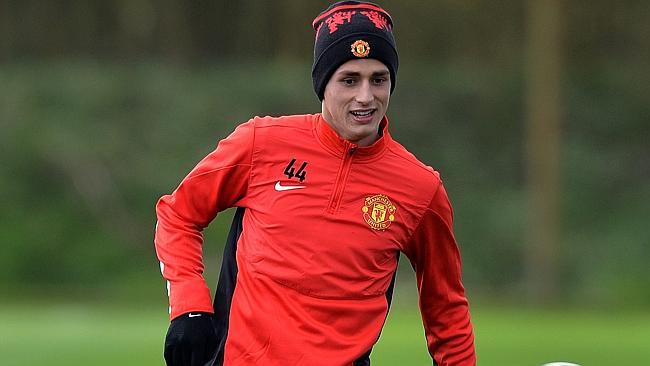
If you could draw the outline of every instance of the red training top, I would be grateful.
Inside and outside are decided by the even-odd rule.
[[[158,219],[155,244],[163,275],[168,281],[171,318],[193,311],[213,312],[210,291],[203,277],[202,231],[220,211],[236,206],[246,208],[236,254],[239,272],[230,310],[230,328],[225,346],[225,365],[349,365],[369,351],[378,339],[388,311],[386,293],[396,268],[399,251],[407,256],[415,270],[421,310],[429,351],[439,366],[475,365],[474,340],[467,301],[461,279],[460,255],[452,232],[452,210],[438,173],[420,162],[389,135],[387,118],[381,123],[382,137],[371,146],[359,147],[339,137],[319,114],[255,118],[241,125],[194,168],[173,193],[162,197],[157,205]]]

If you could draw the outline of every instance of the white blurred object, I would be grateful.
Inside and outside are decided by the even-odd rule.
[[[544,366],[581,366],[579,365],[574,363],[562,362],[550,362],[552,363],[548,363],[541,365]]]

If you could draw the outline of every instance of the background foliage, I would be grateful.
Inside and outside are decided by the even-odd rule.
[[[316,112],[321,109],[311,88],[310,65],[313,36],[309,23],[328,2],[288,0],[192,1],[7,1],[0,2],[0,284],[3,299],[78,298],[105,301],[151,300],[164,309],[166,301],[152,242],[155,200],[174,189],[182,177],[234,127],[253,116]],[[523,275],[526,251],[527,210],[525,89],[526,85],[526,1],[439,1],[383,1],[393,16],[400,54],[399,78],[389,112],[393,134],[417,156],[441,172],[454,205],[456,234],[463,254],[465,282],[473,302],[520,305],[527,285]],[[599,308],[641,307],[650,304],[650,230],[647,223],[650,204],[650,153],[648,121],[650,114],[650,3],[643,1],[578,0],[563,3],[563,39],[560,239],[557,265],[560,291],[550,303]],[[220,252],[230,218],[227,212],[209,227],[206,246],[209,284],[215,284]],[[410,268],[400,274],[407,297],[413,295]]]

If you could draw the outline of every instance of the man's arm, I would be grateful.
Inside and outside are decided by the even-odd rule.
[[[252,162],[252,149],[254,137],[253,121],[241,125],[229,136],[218,144],[217,148],[200,162],[180,184],[172,194],[163,196],[156,205],[157,221],[155,237],[155,246],[163,277],[167,280],[167,284],[170,306],[170,320],[189,312],[213,312],[212,302],[209,289],[203,277],[202,232],[220,211],[236,205],[242,206],[246,195]]]
[[[438,366],[474,366],[476,362],[474,338],[467,300],[461,278],[461,265],[460,254],[453,234],[452,221],[452,210],[444,187],[441,182],[413,235],[405,252],[416,272],[417,286],[419,293],[420,305],[429,351]]]

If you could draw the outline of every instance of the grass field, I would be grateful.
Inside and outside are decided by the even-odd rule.
[[[70,305],[49,305],[45,307],[34,304],[0,305],[0,365],[7,366],[48,364],[53,365],[162,365],[162,342],[167,326],[165,309],[149,306],[117,307]],[[575,362],[584,366],[635,365],[650,365],[650,313],[617,313],[538,311],[524,310],[513,308],[477,307],[472,311],[476,330],[479,366],[538,366],[546,362],[561,360]],[[431,365],[425,346],[418,314],[399,307],[392,311],[381,338],[373,353],[373,366],[392,365]]]

